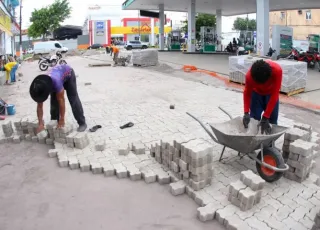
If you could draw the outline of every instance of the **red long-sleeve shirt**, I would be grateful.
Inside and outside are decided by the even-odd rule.
[[[264,96],[265,95],[270,95],[270,99],[267,106],[266,110],[264,112],[263,116],[267,118],[271,118],[270,117],[276,104],[279,99],[279,93],[281,88],[282,80],[282,70],[281,66],[277,63],[270,60],[266,60],[270,65],[272,69],[272,73],[271,77],[267,82],[263,84],[259,84],[255,82],[252,78],[251,73],[251,68],[246,75],[246,79],[244,93],[243,92],[244,106],[244,110],[245,114],[250,112],[250,108],[252,91],[256,92],[256,93]]]

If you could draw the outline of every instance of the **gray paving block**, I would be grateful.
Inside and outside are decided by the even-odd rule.
[[[239,191],[239,197],[238,195],[240,202],[240,208],[242,211],[246,211],[252,208],[254,204],[256,195],[256,194],[257,193],[250,189],[252,188],[247,187],[246,189],[242,190]]]
[[[169,185],[171,194],[175,196],[184,194],[186,190],[186,183],[182,181],[177,181],[179,182],[172,183]]]
[[[62,156],[58,158],[58,162],[60,167],[68,167],[69,162],[67,157],[66,156]]]
[[[305,141],[298,139],[300,140],[297,140],[292,143],[291,142],[290,149],[289,147],[291,153],[299,154],[301,156],[309,156],[313,154],[313,150],[315,149],[316,145],[313,143]]]
[[[33,136],[32,138],[32,142],[35,143],[39,142],[38,141],[38,137],[37,136]]]
[[[310,136],[311,136],[309,132],[302,130],[298,128],[293,128],[289,129],[285,134],[285,137],[283,137],[287,140],[294,141],[300,139],[307,141],[309,140]]]
[[[54,144],[54,140],[50,138],[46,139],[46,144],[49,145],[53,145]]]
[[[198,191],[206,187],[206,185],[207,185],[211,184],[208,182],[210,181],[204,180],[197,182],[191,179],[189,181],[189,185],[196,191]]]
[[[265,185],[265,181],[259,176],[254,173],[250,170],[246,170],[248,171],[242,171],[240,175],[240,179],[245,185],[249,187],[253,190],[255,191],[263,189],[264,185]]]
[[[171,181],[170,175],[168,173],[162,172],[164,173],[158,173],[157,175],[157,179],[160,185],[161,184],[169,184]]]
[[[113,166],[114,165],[109,164],[111,163],[105,163],[107,164],[102,164],[102,166],[104,174],[106,177],[113,176],[115,175],[115,170]]]
[[[91,166],[92,173],[95,174],[102,174],[103,172],[103,170],[101,164],[98,162],[90,162]]]
[[[50,149],[48,152],[48,156],[51,158],[53,158],[57,157],[58,151],[57,149]]]
[[[141,172],[138,168],[134,167],[128,167],[127,170],[129,176],[132,181],[134,181],[141,180],[142,178]]]
[[[217,210],[222,208],[222,207],[219,203],[215,202],[217,203],[213,203],[207,204],[207,205],[203,207],[199,207],[197,210],[197,216],[200,221],[204,222],[212,220],[216,217],[215,216]]]
[[[235,214],[236,210],[235,206],[231,205],[229,205],[225,207],[217,210],[216,212],[215,219],[222,225],[226,226],[227,222],[225,221],[227,217],[233,216]]]
[[[116,176],[120,179],[128,177],[128,173],[126,168],[124,167],[117,167],[116,169],[115,167]]]
[[[90,162],[87,160],[79,160],[80,167],[80,171],[83,172],[89,172],[91,168]]]
[[[179,167],[180,167],[182,171],[186,171],[188,168],[188,164],[184,161],[181,159],[179,159]]]
[[[13,138],[13,143],[18,144],[21,142],[21,137],[17,135],[14,135]]]
[[[170,169],[174,172],[176,173],[180,171],[179,166],[173,161],[171,161],[170,164]]]
[[[308,132],[312,132],[312,126],[307,124],[299,123],[295,123],[294,126],[294,128],[297,128]]]
[[[119,147],[118,152],[119,155],[127,156],[129,154],[130,150],[129,145],[127,144],[123,144],[123,145]]]
[[[247,184],[246,186],[242,181],[238,180],[239,181],[233,182],[231,183],[229,187],[229,192],[232,196],[237,198],[239,194],[239,191],[247,188]]]
[[[79,169],[80,167],[78,159],[74,157],[70,158],[68,158],[69,161],[69,165],[70,169],[73,169],[71,170],[75,169]]]
[[[142,177],[147,184],[156,182],[157,180],[157,176],[152,170],[149,170],[142,172]]]
[[[237,214],[235,214],[231,216],[227,216],[225,219],[225,225],[227,230],[249,230],[251,229],[246,222],[241,219],[240,218]]]
[[[137,155],[145,154],[145,146],[141,143],[134,143],[133,146],[132,151],[133,149],[133,152]]]

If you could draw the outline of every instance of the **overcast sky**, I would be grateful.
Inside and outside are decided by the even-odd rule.
[[[77,25],[82,25],[88,13],[88,6],[98,4],[106,6],[103,7],[106,15],[110,15],[110,17],[121,17],[119,18],[128,17],[136,17],[138,12],[126,11],[121,11],[121,7],[120,7],[124,0],[89,0],[91,1],[85,0],[69,0],[71,5],[72,9],[71,17],[62,24]],[[48,5],[54,2],[54,0],[23,0],[22,18],[23,22],[23,29],[28,28],[30,24],[29,20],[31,13],[34,9],[38,9]],[[223,17],[223,32],[231,32],[233,23],[235,17]],[[173,20],[173,23],[181,21],[186,15],[186,13],[177,13],[167,12],[167,17]],[[250,18],[255,17],[255,15],[250,15]]]

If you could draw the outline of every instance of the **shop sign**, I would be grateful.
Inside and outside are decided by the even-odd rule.
[[[132,33],[138,33],[136,34],[141,33],[151,33],[151,28],[148,26],[144,26],[140,27],[140,29],[135,27],[133,27],[131,29]]]
[[[9,16],[1,9],[0,10],[0,24],[3,26],[9,31],[11,30],[11,20]]]
[[[97,10],[101,9],[101,6],[97,5],[93,6],[89,6],[88,9],[91,10]]]

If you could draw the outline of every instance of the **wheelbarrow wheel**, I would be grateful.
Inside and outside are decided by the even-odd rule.
[[[280,168],[284,168],[285,167],[285,163],[283,158],[281,154],[277,149],[270,147],[266,147],[263,149],[264,157],[263,155],[264,161],[264,162],[274,167]],[[269,182],[273,182],[278,180],[283,176],[283,172],[277,172],[273,170],[263,166],[256,162],[256,167],[259,174],[265,181]],[[261,162],[261,152],[260,152],[257,157]]]

